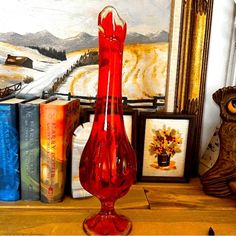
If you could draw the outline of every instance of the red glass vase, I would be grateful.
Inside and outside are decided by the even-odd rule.
[[[132,225],[131,221],[125,216],[117,214],[114,208],[115,201],[123,196],[128,192],[136,177],[136,159],[134,151],[126,135],[123,119],[121,90],[122,86],[122,62],[124,42],[126,35],[126,24],[119,16],[116,10],[113,7],[109,6],[103,9],[98,16],[99,38],[99,68],[98,89],[94,121],[90,137],[82,153],[80,164],[80,181],[85,190],[86,190],[99,199],[101,203],[101,209],[99,213],[88,218],[83,223],[83,228],[86,233],[90,235],[122,235],[126,235],[131,231]]]

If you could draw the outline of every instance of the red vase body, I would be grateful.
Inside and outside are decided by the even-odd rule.
[[[114,8],[110,7],[106,7],[99,15],[98,19],[99,33],[99,68],[98,89],[97,98],[94,121],[90,137],[82,153],[80,164],[80,180],[83,187],[89,192],[101,201],[101,209],[99,213],[85,220],[83,226],[86,233],[103,235],[106,234],[129,234],[132,224],[125,216],[118,215],[114,209],[114,204],[117,199],[122,197],[128,192],[136,177],[136,160],[134,151],[126,135],[123,119],[121,88],[122,90],[122,61],[124,42],[126,34],[126,24],[119,16]]]

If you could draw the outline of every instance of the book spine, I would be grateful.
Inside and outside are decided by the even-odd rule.
[[[19,114],[20,136],[20,167],[21,173],[20,171],[21,179],[21,196],[22,200],[39,200],[40,196],[39,187],[39,160],[40,156],[39,145],[39,105],[31,104],[19,104]]]
[[[62,201],[64,194],[65,183],[66,173],[66,168],[65,131],[65,112],[64,107],[56,107],[45,104],[40,104],[40,152],[41,150],[40,159],[40,172],[41,194],[41,201],[51,203]]]
[[[19,200],[20,196],[20,186],[19,163],[19,148],[18,113],[18,105],[14,104],[9,105],[1,105],[0,108],[0,200],[7,201],[12,201]]]

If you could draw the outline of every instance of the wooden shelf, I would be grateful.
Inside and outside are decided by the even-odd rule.
[[[129,193],[117,202],[116,207],[118,212],[127,216],[133,221],[133,229],[130,235],[207,235],[210,226],[212,227],[216,235],[236,235],[236,198],[228,198],[222,199],[208,196],[203,193],[198,179],[194,179],[189,183],[184,184],[148,183],[139,183],[133,186]],[[24,201],[10,202],[0,202],[0,234],[16,234],[21,235],[38,234],[83,235],[82,224],[85,217],[97,212],[100,207],[98,200],[93,197],[85,199],[72,199],[67,196],[63,202],[55,204],[47,204],[39,202]]]
[[[24,201],[22,200],[14,202],[0,202],[0,211],[3,209],[16,209],[39,210],[43,209],[50,210],[89,210],[94,209],[98,210],[100,208],[100,204],[99,200],[95,197],[89,197],[81,199],[74,199],[68,196],[66,196],[64,200],[60,202],[52,204],[45,203],[38,201]],[[149,209],[149,203],[147,199],[144,191],[142,187],[134,185],[130,190],[127,195],[117,201],[116,206],[117,209]]]

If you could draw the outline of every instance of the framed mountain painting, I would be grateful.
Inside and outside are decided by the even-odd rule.
[[[133,1],[121,1],[113,0],[109,1],[53,0],[46,1],[14,0],[5,2],[1,11],[3,20],[0,35],[1,49],[1,69],[5,79],[31,81],[23,86],[21,94],[35,94],[40,95],[42,91],[48,89],[58,82],[57,91],[66,93],[70,91],[73,95],[96,96],[97,88],[98,66],[97,53],[98,49],[97,40],[98,31],[97,20],[98,13],[107,5],[112,5],[117,9],[120,15],[127,23],[127,34],[123,60],[123,96],[133,99],[140,99],[160,95],[165,96],[170,40],[170,22],[171,12],[175,6],[170,0],[159,0],[149,1],[137,0],[134,7]],[[84,64],[78,63],[82,56],[89,57],[89,61]],[[22,61],[32,60],[32,66],[26,66]],[[12,18],[13,4],[17,21]],[[179,12],[181,8],[182,1],[178,1]],[[180,21],[180,12],[177,13],[179,23]],[[64,76],[64,79],[59,79]]]
[[[121,17],[127,22],[127,34],[123,59],[123,95],[130,99],[143,99],[158,96],[164,97],[166,108],[171,111],[175,109],[178,86],[178,70],[180,63],[181,42],[183,30],[183,23],[186,5],[184,0],[140,0],[134,1],[130,0],[124,1],[113,0],[105,1],[95,0],[91,1],[73,0],[52,0],[44,1],[16,0],[2,2],[0,11],[1,17],[0,22],[1,26],[0,33],[0,72],[1,78],[0,85],[2,89],[13,83],[22,82],[20,94],[25,95],[41,95],[43,91],[66,93],[70,92],[74,95],[83,96],[96,96],[98,71],[97,18],[99,12],[107,5],[115,6]]]

